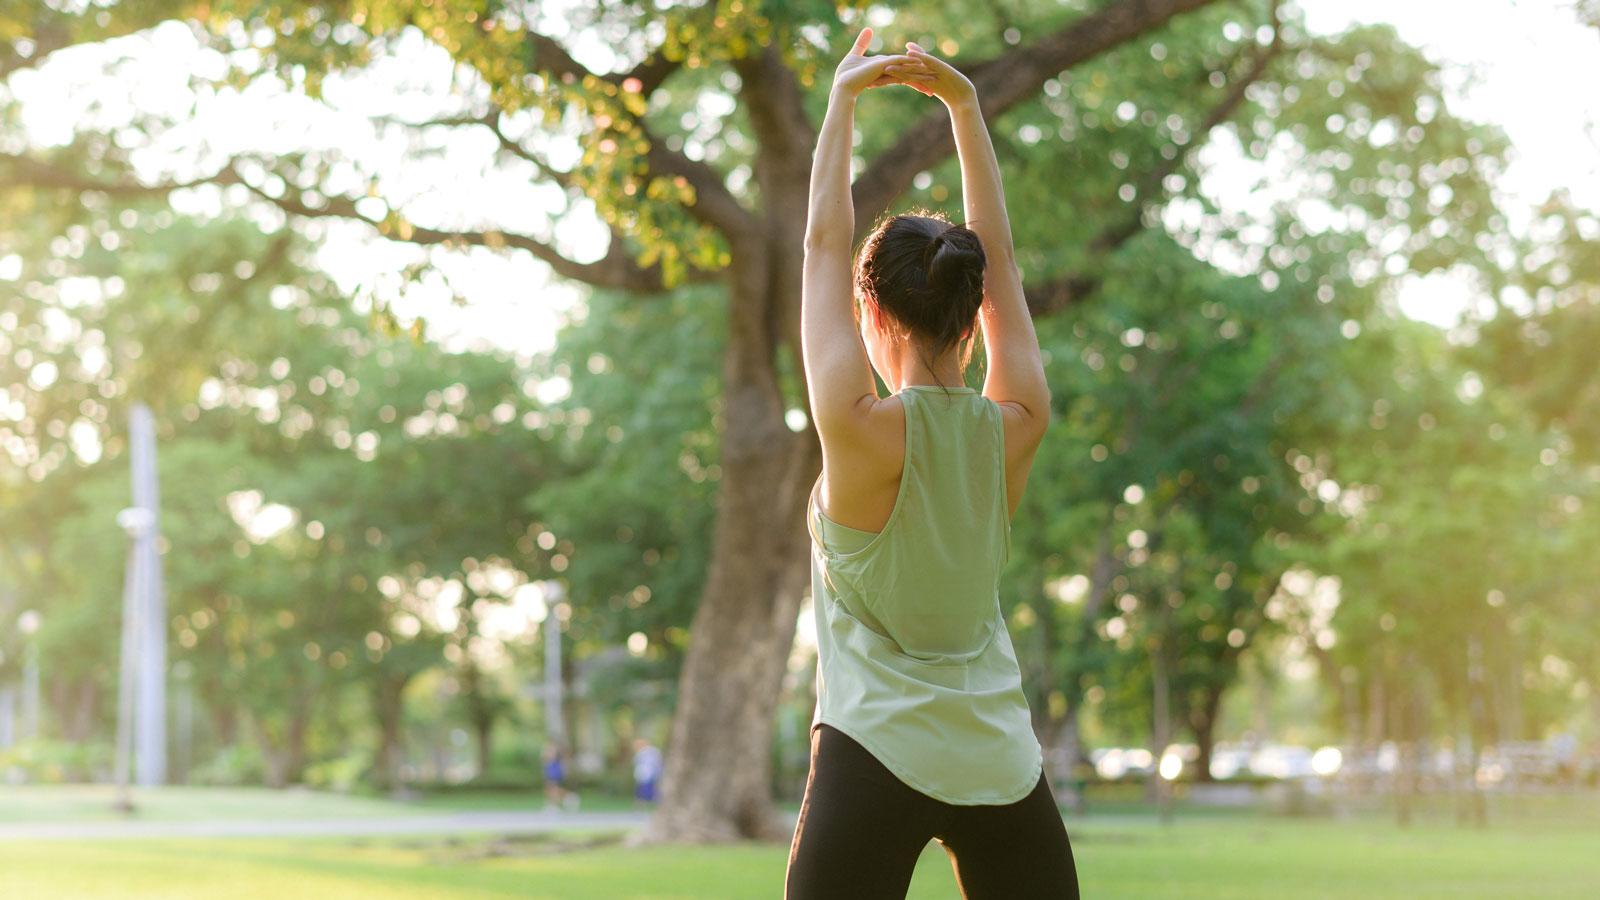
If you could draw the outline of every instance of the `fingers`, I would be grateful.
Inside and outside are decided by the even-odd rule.
[[[871,87],[880,87],[895,84],[905,85],[925,94],[931,94],[933,87],[932,82],[916,79],[911,79],[904,76],[888,74],[884,74],[866,86]]]
[[[930,73],[912,70],[890,68],[885,71],[885,76],[891,78],[897,82],[905,84],[926,93],[938,84],[936,77]]]
[[[947,62],[929,53],[916,42],[907,42],[907,55],[916,60],[932,67],[950,67]]]
[[[927,96],[934,96],[934,91],[930,88],[918,83],[904,81],[883,77],[867,85],[867,89],[878,88],[893,85],[903,85]]]
[[[919,77],[932,77],[936,75],[935,70],[924,60],[908,55],[904,56],[889,58],[895,60],[888,64],[885,71]]]
[[[871,42],[873,33],[871,27],[865,27],[858,35],[850,52],[850,55],[859,56],[863,56]]]
[[[934,73],[922,69],[891,66],[884,69],[885,74],[917,80],[930,81],[935,78]]]
[[[893,68],[914,67],[915,63],[909,56],[903,55],[868,57],[863,65],[881,74]]]
[[[890,68],[917,74],[935,74],[935,70],[924,61],[909,57],[903,57],[901,61],[890,63]]]

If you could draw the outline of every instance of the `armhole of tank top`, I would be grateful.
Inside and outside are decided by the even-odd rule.
[[[1009,560],[1011,549],[1011,537],[1012,527],[1008,491],[1008,483],[1006,467],[1005,424],[1003,411],[997,404],[989,400],[996,431],[996,451],[998,475],[998,504],[1003,525],[1004,553],[1002,564]]]
[[[828,549],[825,544],[817,526],[816,517],[820,515],[820,508],[816,503],[817,492],[820,487],[822,477],[820,472],[814,483],[808,496],[806,511],[806,525],[813,543],[824,554],[828,553]]]
[[[916,392],[900,392],[904,418],[904,445],[902,470],[895,500],[885,523],[865,545],[848,552],[839,552],[829,549],[817,533],[813,531],[817,544],[831,560],[850,560],[863,556],[881,544],[901,517],[908,493],[908,484],[913,467],[913,441],[920,431],[913,432],[913,416],[907,396]],[[819,505],[815,503],[815,493],[820,485],[820,481],[813,485],[813,496],[808,501],[808,509],[815,509],[814,514],[820,518],[826,518]],[[813,513],[808,511],[808,526],[813,524],[810,518]]]

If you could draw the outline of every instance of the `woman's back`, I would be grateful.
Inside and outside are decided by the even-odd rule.
[[[908,384],[899,394],[905,411],[905,457],[896,502],[882,531],[866,532],[832,522],[817,508],[815,489],[808,513],[813,539],[813,597],[819,642],[818,705],[814,723],[825,722],[857,739],[905,782],[929,795],[954,804],[1007,803],[1026,795],[1039,778],[1041,754],[1031,726],[1016,659],[999,603],[997,582],[1009,552],[1009,517],[1005,490],[1004,429],[999,406],[971,389]]]
[[[817,509],[822,540],[838,554],[838,567],[864,595],[870,618],[911,655],[954,654],[973,651],[988,635],[990,605],[1008,552],[1009,524],[1004,495],[1004,439],[998,407],[969,387],[944,389],[929,385],[909,385],[899,393],[905,413],[905,461],[894,506],[884,527],[876,533],[842,526]]]

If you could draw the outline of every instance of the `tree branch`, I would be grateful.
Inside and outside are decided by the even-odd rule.
[[[637,124],[650,144],[645,158],[649,171],[660,175],[684,178],[695,190],[695,201],[686,207],[687,211],[698,220],[712,226],[733,242],[741,235],[760,228],[757,220],[729,191],[720,173],[703,162],[692,160],[683,154],[672,150],[648,130],[641,119]]]
[[[528,235],[496,229],[472,230],[445,230],[416,225],[402,218],[376,219],[358,212],[355,201],[345,197],[329,197],[321,207],[310,206],[299,196],[287,192],[277,198],[246,181],[231,162],[212,180],[217,184],[237,183],[289,214],[303,218],[342,218],[366,223],[388,238],[420,245],[510,247],[523,250],[550,265],[557,274],[595,286],[640,293],[657,293],[666,289],[660,266],[641,267],[625,253],[622,240],[613,231],[606,255],[594,262],[584,263],[572,260],[547,243]]]
[[[673,73],[681,67],[682,60],[668,60],[657,50],[629,71],[613,76],[613,80],[620,86],[630,78],[639,80],[639,93],[644,96],[649,96]]]
[[[641,267],[626,253],[623,241],[613,232],[606,255],[588,264],[570,259],[547,243],[528,235],[496,229],[448,230],[415,225],[399,217],[380,219],[359,212],[356,200],[334,195],[315,207],[293,192],[274,197],[242,176],[234,159],[212,176],[189,180],[147,184],[136,181],[115,181],[88,177],[25,155],[0,153],[0,185],[11,187],[23,185],[76,192],[99,192],[114,196],[158,196],[183,188],[209,184],[223,186],[238,184],[288,214],[302,218],[339,218],[366,223],[389,239],[421,245],[509,247],[523,250],[550,265],[557,274],[595,286],[641,293],[658,293],[666,289],[660,265]],[[719,273],[691,268],[687,280],[691,282],[707,281]]]
[[[785,164],[802,174],[802,181],[808,183],[812,155],[817,135],[815,128],[804,111],[804,93],[793,71],[784,63],[780,54],[774,47],[766,46],[756,53],[733,61],[733,65],[740,78],[740,93],[758,141],[757,175],[765,190],[774,186],[766,184],[762,170],[773,176],[783,177],[776,169]]]
[[[1208,5],[1216,0],[1122,0],[1081,18],[1057,32],[999,58],[963,68],[972,80],[985,120],[990,120],[1032,97],[1051,76],[1161,26],[1176,15]],[[911,184],[916,174],[934,166],[955,151],[947,113],[941,108],[912,125],[892,146],[875,158],[853,187],[858,238]]]
[[[100,180],[21,154],[0,152],[0,188],[23,186],[81,192],[93,191],[121,197],[153,196],[188,187],[215,182],[215,177],[162,183],[157,185],[146,185],[135,181],[119,182]]]
[[[1071,273],[1048,281],[1024,286],[1025,301],[1030,313],[1035,319],[1056,313],[1087,298],[1097,290],[1101,282],[1100,278]]]
[[[1177,145],[1180,150],[1145,174],[1138,185],[1128,218],[1120,224],[1108,229],[1096,238],[1091,246],[1096,255],[1111,252],[1142,229],[1144,212],[1150,204],[1149,200],[1161,192],[1165,179],[1176,171],[1196,145],[1202,143],[1212,130],[1229,118],[1243,102],[1249,88],[1263,76],[1271,63],[1281,52],[1283,47],[1278,12],[1279,0],[1272,0],[1270,17],[1273,27],[1273,37],[1269,44],[1258,49],[1250,69],[1230,86],[1228,91],[1191,133],[1194,139]]]
[[[28,40],[32,44],[26,55],[18,48],[16,39],[6,41],[0,44],[0,81],[19,70],[38,67],[54,52],[71,44],[70,31],[63,25],[53,23],[38,27]]]
[[[500,126],[499,120],[504,111],[495,106],[483,115],[464,114],[440,117],[419,122],[413,122],[394,116],[374,116],[373,121],[419,129],[436,126],[445,127],[483,126],[494,135],[504,151],[533,164],[543,175],[562,188],[570,190],[578,188],[574,180],[574,172],[557,169],[506,134]]]
[[[528,69],[534,72],[547,71],[566,85],[581,81],[584,76],[595,74],[572,57],[561,43],[549,36],[530,30],[526,33],[525,46],[528,52]]]
[[[529,30],[525,44],[529,52],[529,67],[531,71],[548,71],[564,83],[571,84],[587,76],[592,76],[621,87],[631,78],[639,81],[638,93],[648,97],[673,73],[681,67],[682,61],[668,59],[657,49],[630,70],[604,74],[594,72],[575,60],[559,41],[546,35]]]
[[[184,11],[177,9],[165,10],[146,22],[115,7],[109,10],[90,8],[102,15],[111,14],[108,20],[101,22],[88,14],[63,13],[49,8],[41,3],[34,3],[37,10],[34,15],[31,33],[7,37],[0,45],[0,82],[18,70],[37,68],[57,51],[81,44],[101,42],[134,33],[168,18],[180,18]],[[20,48],[25,41],[28,46],[26,55]]]
[[[657,175],[683,178],[695,191],[695,202],[685,206],[690,215],[727,235],[736,235],[757,228],[756,219],[737,200],[727,188],[718,172],[710,166],[669,149],[652,134],[641,120],[635,120],[651,146],[645,158],[649,171]],[[464,115],[442,117],[419,122],[411,122],[384,116],[381,120],[418,128],[437,126],[455,127],[482,126],[491,131],[505,151],[534,165],[543,174],[564,189],[581,190],[573,171],[557,169],[505,133],[499,122],[502,110],[495,108],[482,116]]]
[[[695,189],[695,202],[685,207],[691,216],[717,230],[732,243],[756,227],[757,221],[737,200],[727,188],[720,174],[712,167],[671,149],[650,133],[642,117],[629,114],[629,118],[645,135],[649,145],[645,158],[647,171],[656,175],[682,178]],[[647,98],[682,62],[665,58],[658,50],[629,71],[599,75],[582,66],[559,43],[545,35],[529,32],[529,44],[533,52],[531,67],[549,70],[567,84],[589,75],[611,83],[624,90],[633,89],[625,83],[632,78],[638,80],[637,93]],[[493,125],[502,144],[525,158],[531,158]]]
[[[1178,151],[1145,174],[1138,185],[1129,215],[1125,220],[1106,229],[1090,243],[1091,258],[1098,259],[1107,256],[1142,230],[1144,213],[1160,193],[1167,177],[1177,170],[1191,152],[1210,132],[1229,118],[1243,102],[1249,87],[1260,79],[1283,48],[1278,0],[1272,0],[1270,12],[1274,35],[1269,44],[1259,49],[1249,70],[1232,84],[1227,92],[1191,133],[1194,138],[1179,145]],[[1086,298],[1099,288],[1099,276],[1071,273],[1048,282],[1025,287],[1025,298],[1030,311],[1034,317],[1052,314]]]

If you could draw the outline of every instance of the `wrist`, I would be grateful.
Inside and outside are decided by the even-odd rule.
[[[830,89],[829,98],[829,104],[853,105],[859,93],[835,82]]]
[[[952,114],[981,114],[981,108],[978,102],[975,91],[968,90],[965,94],[945,99],[945,105]]]

